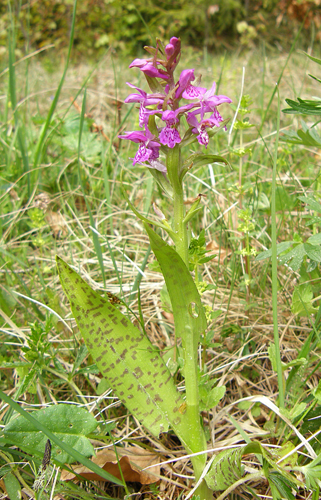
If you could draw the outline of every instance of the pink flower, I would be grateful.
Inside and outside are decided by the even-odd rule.
[[[159,152],[160,144],[152,139],[156,138],[155,137],[146,126],[145,128],[145,132],[141,131],[137,131],[125,132],[125,134],[117,136],[120,138],[133,141],[140,144],[137,152],[133,160],[133,165],[147,161],[151,162],[159,157]],[[151,168],[158,168],[155,166]]]
[[[216,109],[216,112],[214,113],[208,118],[201,119],[199,123],[195,115],[196,111],[188,113],[187,118],[187,122],[193,127],[192,131],[194,134],[198,133],[197,139],[200,145],[207,147],[209,141],[209,137],[206,128],[212,128],[215,126],[219,126],[219,123],[224,120]]]
[[[157,94],[148,94],[143,90],[137,87],[130,83],[126,82],[128,86],[137,90],[140,93],[133,93],[131,94],[126,98],[124,102],[127,103],[143,103],[145,107],[146,106],[158,104],[163,102],[165,97],[164,95],[159,93]]]
[[[180,121],[177,117],[177,112],[171,111],[170,110],[162,112],[162,120],[165,121],[166,125],[161,131],[159,137],[160,141],[163,145],[167,145],[170,148],[174,148],[176,144],[181,142],[180,134],[179,133],[175,126]]]
[[[201,99],[200,100],[201,111],[202,115],[207,112],[215,112],[217,106],[223,103],[228,102],[226,103],[231,103],[232,101],[231,99],[224,95],[215,95],[215,93],[216,83],[214,82],[211,88],[211,89],[204,93]]]

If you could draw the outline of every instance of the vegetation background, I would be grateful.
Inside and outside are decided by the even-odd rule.
[[[142,47],[150,43],[150,34],[156,34],[162,39],[169,39],[174,33],[181,38],[183,43],[198,49],[217,50],[236,48],[240,44],[247,47],[264,40],[269,48],[276,47],[280,50],[289,50],[293,38],[293,34],[303,20],[305,30],[315,30],[315,39],[320,40],[321,13],[319,0],[217,0],[196,0],[192,1],[180,0],[155,2],[148,0],[129,2],[122,0],[84,0],[78,4],[74,42],[74,55],[86,59],[98,58],[104,48],[112,46],[115,51],[136,56],[142,53]],[[0,46],[7,47],[7,27],[12,13],[15,17],[17,29],[17,46],[26,50],[39,49],[53,42],[56,51],[68,46],[72,16],[73,2],[69,0],[37,0],[29,2],[15,0],[11,4],[12,12],[7,9],[6,1],[0,4],[1,23],[0,30]]]
[[[167,199],[156,189],[147,168],[132,164],[136,146],[117,139],[120,132],[137,128],[137,111],[123,102],[128,93],[126,80],[143,87],[139,72],[127,68],[133,57],[143,57],[143,48],[157,36],[166,41],[172,36],[182,37],[184,67],[195,67],[209,89],[215,77],[220,92],[232,98],[234,106],[222,108],[222,114],[232,122],[241,93],[248,95],[238,112],[239,126],[215,136],[209,146],[209,154],[221,154],[229,160],[231,169],[216,164],[210,169],[201,167],[191,171],[186,198],[188,208],[201,192],[204,212],[191,223],[194,236],[205,230],[192,259],[197,265],[198,252],[210,251],[214,259],[199,268],[200,277],[211,286],[202,298],[213,314],[203,343],[206,372],[200,381],[204,407],[203,417],[210,446],[229,447],[252,438],[286,450],[299,443],[292,427],[284,426],[276,414],[262,403],[264,396],[274,402],[279,389],[273,358],[273,332],[271,270],[271,183],[278,110],[286,107],[285,98],[319,96],[319,81],[306,76],[320,69],[298,49],[320,56],[321,28],[320,0],[252,1],[248,0],[136,2],[91,0],[79,1],[74,26],[72,22],[73,1],[32,0],[0,2],[0,336],[0,389],[31,412],[61,402],[88,408],[97,420],[81,430],[98,449],[117,443],[119,456],[125,451],[134,462],[145,450],[144,467],[152,455],[162,481],[155,483],[138,469],[124,472],[130,493],[148,498],[175,498],[190,491],[191,468],[174,436],[169,435],[153,441],[115,398],[91,358],[73,320],[57,276],[55,261],[56,253],[78,269],[93,287],[124,302],[138,318],[145,317],[148,335],[167,357],[172,345],[173,322],[171,308],[161,275],[150,253],[148,238],[123,197],[120,178],[133,205],[144,214],[153,214],[153,202],[165,213],[172,211]],[[312,418],[321,416],[320,380],[321,274],[319,179],[321,139],[314,124],[318,117],[302,117],[281,113],[281,135],[278,149],[276,202],[279,251],[278,272],[278,316],[285,391],[285,408],[289,419],[307,438],[321,426]],[[13,411],[1,401],[0,489],[6,499],[29,495],[43,457],[44,442],[36,443],[35,430],[7,434]],[[123,488],[87,474],[86,481],[64,475],[42,495],[49,498],[51,488],[63,498],[124,498]],[[62,416],[57,425],[47,415],[45,425],[64,436],[71,449],[76,446],[68,434],[71,419],[81,420],[70,413]],[[207,409],[213,385],[226,386],[225,396],[215,408]],[[317,482],[312,497],[310,489],[297,488],[297,498],[319,498]],[[105,470],[115,474],[115,456],[102,454]],[[255,494],[271,498],[270,486],[260,483]],[[293,500],[291,483],[282,495]],[[298,467],[306,465],[307,456],[298,456]],[[87,443],[82,452],[89,457],[93,447]],[[243,399],[255,395],[259,398],[254,405]],[[313,439],[314,451],[320,453],[319,442]],[[178,459],[175,465],[158,463]],[[276,81],[280,95],[280,107],[277,102]],[[61,455],[64,464],[71,460]]]

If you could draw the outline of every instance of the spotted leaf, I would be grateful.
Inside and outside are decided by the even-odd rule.
[[[99,292],[95,291],[70,267],[61,258],[57,257],[57,263],[59,276],[65,292],[70,302],[72,311],[88,349],[101,372],[113,389],[115,393],[133,415],[156,437],[161,432],[167,431],[170,425],[184,442],[188,441],[188,434],[184,417],[180,410],[184,402],[174,383],[173,379],[169,371],[159,353],[144,334],[137,328],[108,300],[101,296]]]

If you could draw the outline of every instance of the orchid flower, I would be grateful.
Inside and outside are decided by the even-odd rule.
[[[140,144],[137,152],[133,160],[133,165],[144,162],[149,161],[156,160],[159,156],[159,152],[160,144],[152,139],[156,138],[145,125],[145,132],[141,131],[135,131],[127,132],[123,135],[120,135],[119,138],[124,139],[130,140],[136,143]],[[158,169],[157,166],[153,167]]]
[[[191,112],[187,114],[187,122],[193,127],[192,131],[194,134],[198,133],[197,139],[200,145],[207,147],[209,141],[209,137],[206,128],[211,128],[215,126],[219,126],[219,123],[224,120],[216,109],[216,112],[211,115],[211,117],[202,119],[199,123],[195,115],[196,112]]]

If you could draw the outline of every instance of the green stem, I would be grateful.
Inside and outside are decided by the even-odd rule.
[[[198,373],[198,335],[193,330],[192,325],[187,324],[186,329],[189,333],[183,343],[185,387],[186,393],[186,412],[185,416],[188,423],[189,435],[189,443],[190,451],[195,453],[206,450],[206,441],[204,431],[201,424],[199,406]],[[179,177],[181,169],[181,154],[179,146],[177,145],[167,153],[167,171],[170,182],[173,189],[173,201],[174,205],[173,228],[175,235],[175,242],[176,250],[186,265],[189,266],[188,242],[187,233],[187,226],[184,222],[185,212],[183,187]],[[200,478],[206,463],[206,454],[197,456],[191,457],[196,481]],[[210,500],[212,497],[212,492],[203,480],[196,492],[200,496],[201,500]]]
[[[191,451],[195,453],[206,450],[206,442],[204,430],[201,424],[199,406],[198,375],[198,357],[197,353],[198,347],[198,335],[194,332],[191,325],[186,325],[186,329],[191,333],[185,336],[186,340],[183,344],[184,358],[184,368],[186,399],[186,420],[188,421],[189,435],[189,444]],[[187,266],[189,265],[188,250],[187,225],[184,222],[185,212],[183,187],[179,178],[179,174],[181,170],[181,154],[179,146],[177,146],[169,151],[167,157],[167,171],[169,179],[173,189],[174,213],[173,228],[175,235],[175,244],[177,252]],[[196,482],[200,478],[204,469],[206,462],[206,454],[193,457],[191,459],[193,466]],[[204,480],[197,489],[196,494],[200,495],[201,500],[210,500],[213,496],[213,492],[208,487]]]
[[[179,178],[179,174],[181,169],[181,154],[179,146],[177,144],[174,148],[170,149],[167,155],[167,170],[169,179],[173,189],[174,214],[173,229],[176,235],[175,240],[176,251],[188,267],[188,245],[186,224],[183,222],[185,217],[184,194],[182,184]]]

